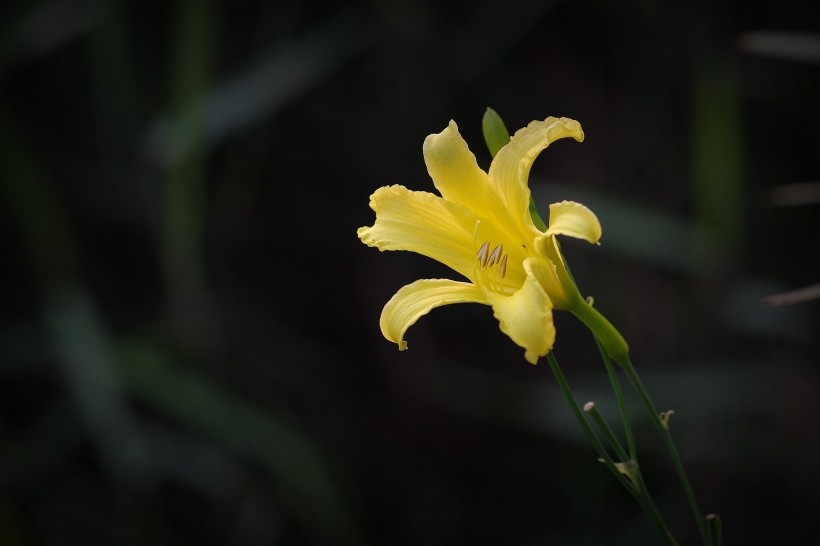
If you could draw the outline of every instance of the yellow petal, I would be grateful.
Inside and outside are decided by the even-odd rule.
[[[517,131],[508,144],[500,150],[491,164],[489,172],[490,184],[494,187],[513,219],[517,222],[531,223],[529,211],[530,193],[528,182],[531,167],[538,154],[556,140],[570,136],[579,142],[583,141],[584,135],[579,123],[572,119],[550,117],[543,121],[533,121],[528,126]]]
[[[457,123],[450,121],[449,126],[440,133],[429,135],[425,140],[423,146],[423,153],[426,166],[435,186],[445,199],[460,203],[475,211],[484,208],[485,204],[483,200],[489,187],[487,175],[478,165],[476,159],[458,130]]]
[[[525,359],[532,364],[536,364],[539,357],[546,355],[552,348],[555,337],[555,330],[552,317],[552,303],[542,284],[545,278],[551,274],[547,260],[531,258],[524,261],[523,266],[527,276],[522,287],[510,296],[493,292],[487,292],[487,298],[493,308],[495,318],[499,321],[500,329],[512,339],[516,344],[525,349]]]
[[[381,330],[385,338],[399,345],[399,350],[404,350],[408,347],[404,339],[404,335],[409,327],[413,325],[418,319],[428,313],[434,308],[447,304],[473,302],[486,304],[487,302],[481,289],[470,283],[459,282],[445,279],[422,279],[414,282],[401,288],[386,304],[381,314],[380,323]]]
[[[477,218],[465,207],[445,200],[431,193],[411,191],[401,185],[379,188],[371,197],[370,206],[376,213],[376,220],[373,226],[359,228],[357,235],[366,244],[383,250],[404,250],[416,252],[443,263],[468,278],[472,277],[475,262],[474,237]]]
[[[468,145],[459,132],[455,121],[450,121],[449,126],[440,133],[429,135],[424,141],[423,150],[425,163],[436,188],[444,199],[464,205],[478,215],[487,218],[499,218],[501,227],[508,223],[510,219],[503,204],[488,179],[487,173],[478,166],[475,156],[469,149]],[[507,229],[504,231],[518,234],[516,229]]]
[[[592,211],[580,203],[569,201],[558,202],[550,205],[549,225],[546,235],[565,235],[585,240],[593,244],[598,243],[601,237],[602,229],[599,220]]]

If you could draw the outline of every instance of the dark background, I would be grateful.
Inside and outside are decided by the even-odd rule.
[[[378,186],[396,183],[432,192],[421,154],[422,140],[454,119],[485,169],[490,163],[479,127],[485,107],[495,107],[512,130],[551,115],[578,118],[587,133],[584,144],[560,141],[544,153],[533,168],[531,186],[543,214],[548,203],[569,198],[590,205],[604,224],[602,247],[565,242],[565,253],[581,288],[629,339],[634,361],[661,409],[675,409],[672,429],[704,510],[724,516],[727,545],[813,544],[818,534],[818,302],[765,308],[762,297],[820,282],[818,214],[820,167],[820,21],[813,1],[514,1],[227,2],[17,1],[0,7],[0,225],[5,277],[0,322],[0,544],[477,545],[648,545],[660,542],[632,499],[618,487],[581,436],[546,364],[529,366],[484,306],[451,306],[436,310],[409,331],[410,350],[400,354],[377,330],[380,308],[399,287],[418,278],[454,275],[419,255],[378,252],[359,243],[354,230],[374,222],[367,198]],[[617,415],[590,335],[571,315],[558,313],[556,353],[581,401],[594,399],[612,421]],[[636,417],[641,463],[660,508],[683,544],[698,544],[696,531],[663,449],[646,422]]]

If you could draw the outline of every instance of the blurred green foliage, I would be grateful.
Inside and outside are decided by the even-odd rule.
[[[555,145],[535,164],[531,188],[543,214],[549,202],[574,198],[596,210],[605,229],[601,248],[566,245],[578,284],[624,333],[659,405],[676,409],[672,427],[704,508],[724,515],[726,544],[812,544],[816,533],[818,360],[818,302],[763,308],[762,297],[816,283],[820,275],[816,188],[820,179],[820,18],[812,1],[442,2],[161,2],[18,0],[0,6],[0,221],[6,274],[0,340],[0,544],[564,544],[655,544],[653,531],[581,441],[546,369],[529,367],[487,314],[462,306],[438,310],[409,332],[411,350],[400,354],[377,331],[379,308],[405,282],[446,273],[420,257],[370,253],[355,237],[355,228],[373,221],[366,196],[388,182],[432,191],[421,157],[421,141],[454,118],[483,166],[490,164],[479,126],[487,105],[497,109],[512,131],[538,117],[565,116],[581,120],[587,137],[583,145]],[[559,316],[557,354],[575,388],[613,416],[594,346],[581,326]],[[658,445],[645,471],[673,528],[688,526],[681,497]]]

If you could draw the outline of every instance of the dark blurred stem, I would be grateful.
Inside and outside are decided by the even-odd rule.
[[[49,288],[75,281],[79,271],[79,246],[69,212],[53,179],[45,169],[21,130],[13,109],[0,93],[0,194],[2,200],[4,219],[16,223],[22,241],[32,262],[31,266],[41,283]]]
[[[622,366],[642,401],[648,413],[653,424],[660,435],[665,446],[671,458],[679,479],[683,487],[702,538],[704,545],[713,546],[712,536],[707,528],[706,521],[700,509],[696,498],[667,425],[661,419],[660,415],[632,364],[628,358]]]
[[[713,546],[722,546],[722,522],[721,517],[714,514],[710,514],[706,516],[706,521],[708,526],[712,541]]]
[[[173,158],[168,172],[163,247],[163,263],[165,284],[178,332],[196,339],[188,340],[196,344],[202,336],[202,320],[206,319],[203,245],[204,233],[205,169],[205,152],[204,148],[205,118],[203,98],[207,87],[209,67],[214,36],[214,3],[187,0],[178,4],[176,13],[178,26],[174,68],[172,144],[180,147],[172,151]]]

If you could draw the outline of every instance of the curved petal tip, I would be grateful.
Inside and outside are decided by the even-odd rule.
[[[546,235],[564,235],[585,240],[592,244],[597,244],[601,238],[602,230],[600,223],[596,215],[584,205],[571,201],[564,201],[550,205],[549,225]]]

